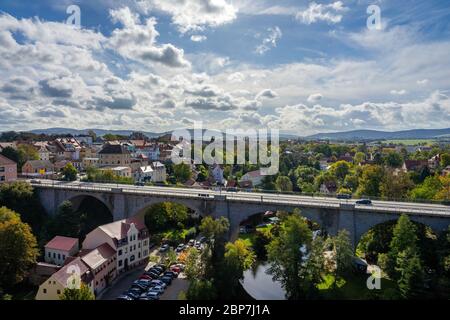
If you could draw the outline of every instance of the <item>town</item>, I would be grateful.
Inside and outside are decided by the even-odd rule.
[[[94,197],[62,202],[53,217],[46,212],[31,184],[49,182],[56,183],[129,186],[133,188],[160,187],[240,193],[267,192],[311,196],[320,199],[334,198],[347,202],[356,199],[356,204],[371,205],[372,201],[394,201],[428,203],[447,207],[450,200],[450,145],[446,139],[417,142],[401,141],[345,141],[285,139],[280,142],[280,172],[275,176],[262,176],[259,164],[228,165],[195,164],[192,157],[177,165],[171,162],[171,154],[180,146],[167,135],[151,138],[138,131],[126,136],[107,134],[99,137],[91,130],[87,135],[53,135],[5,132],[0,135],[0,204],[4,216],[18,215],[29,229],[26,236],[33,239],[26,250],[17,255],[16,249],[10,249],[17,259],[24,254],[21,268],[4,269],[2,283],[3,297],[12,297],[8,291],[26,293],[26,297],[40,300],[71,299],[78,289],[78,298],[135,300],[176,299],[210,299],[215,297],[217,288],[222,287],[223,275],[217,276],[218,269],[235,284],[221,293],[238,299],[266,298],[250,286],[257,280],[247,273],[253,268],[263,274],[269,266],[282,268],[282,258],[275,246],[282,241],[282,228],[289,225],[305,237],[302,245],[305,263],[298,268],[317,268],[318,275],[306,281],[316,289],[294,288],[276,283],[269,291],[279,291],[278,299],[312,297],[347,298],[402,297],[447,296],[448,264],[450,241],[445,239],[447,233],[438,234],[427,226],[410,221],[405,214],[398,220],[377,225],[364,234],[354,249],[346,232],[333,236],[315,222],[302,217],[302,212],[264,211],[241,221],[237,238],[226,242],[230,223],[225,217],[217,220],[198,215],[192,208],[173,202],[164,202],[149,206],[134,216],[114,221],[106,205]],[[428,271],[421,276],[421,290],[412,284],[403,289],[405,279],[393,270],[392,251],[401,249],[391,247],[401,231],[418,240],[416,244],[400,244],[417,257],[419,266],[426,266]],[[376,293],[365,288],[365,274],[370,274],[381,267],[384,289]],[[226,272],[237,253],[242,262]],[[275,280],[292,280],[287,273]],[[426,294],[422,290],[432,286],[433,290]],[[7,238],[7,228],[0,231]],[[223,249],[226,256],[217,258]],[[216,288],[210,287],[214,278]]]

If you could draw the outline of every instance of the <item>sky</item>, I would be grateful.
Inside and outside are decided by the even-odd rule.
[[[338,1],[274,0],[81,0],[0,0],[0,131],[12,130],[21,131],[54,127],[115,129],[160,132],[193,126],[194,122],[202,121],[203,127],[222,130],[229,129],[270,128],[304,136],[315,133],[367,129],[392,131],[421,128],[450,128],[450,0],[342,0]],[[373,12],[367,9],[375,4],[380,10],[379,28],[368,28],[367,21]],[[66,12],[72,4],[80,9],[80,26],[74,25],[73,11]]]

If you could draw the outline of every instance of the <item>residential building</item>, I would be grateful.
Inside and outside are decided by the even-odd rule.
[[[99,158],[99,166],[129,166],[131,162],[131,154],[129,150],[121,144],[113,143],[107,143],[98,154]]]
[[[49,161],[50,159],[50,153],[46,146],[44,145],[39,145],[37,151],[39,155],[39,160],[45,161]]]
[[[56,236],[44,246],[45,251],[44,253],[45,257],[44,258],[45,262],[52,264],[59,265],[63,265],[68,257],[74,256],[78,253],[79,249],[79,242],[77,238],[66,237],[62,236]]]
[[[438,154],[432,157],[428,160],[428,165],[431,169],[435,169],[439,167],[441,158],[440,155],[441,154]]]
[[[88,266],[91,271],[94,278],[93,281],[93,286],[94,294],[97,295],[103,291],[107,287],[111,284],[111,281],[115,279],[117,275],[117,260],[116,252],[108,243],[104,243],[92,250],[89,250],[81,256],[81,260]]]
[[[88,266],[84,263],[80,257],[72,258],[66,265],[65,265],[39,286],[39,289],[35,298],[37,300],[59,300],[61,295],[66,287],[79,287],[82,281],[94,293],[94,283],[93,285],[94,278],[92,273]]]
[[[2,155],[0,155],[0,183],[7,182],[11,182],[17,180],[17,164],[13,161],[6,157]]]
[[[332,181],[327,181],[329,182],[324,182],[320,187],[320,193],[325,194],[335,194],[337,191],[337,186],[336,182]]]
[[[156,162],[152,162],[153,173],[151,181],[157,183],[166,181],[167,178],[166,169],[165,165],[158,161],[154,161]]]
[[[241,177],[240,181],[251,181],[252,185],[253,186],[257,186],[261,184],[264,177],[261,173],[260,170],[254,170],[256,171],[252,171],[245,174]]]
[[[131,218],[117,221],[112,223],[100,226],[88,233],[83,243],[83,249],[94,249],[105,243],[109,244],[116,252],[117,257],[116,266],[118,274],[134,266],[145,263],[147,262],[149,254],[149,233],[144,223],[137,218]]]
[[[53,143],[56,148],[57,156],[57,160],[79,160],[80,158],[81,145],[80,144],[75,138],[58,138],[53,141]]]
[[[54,174],[54,168],[53,164],[49,161],[37,160],[29,160],[23,165],[22,170],[22,175],[33,177],[45,176]]]
[[[90,167],[94,168],[98,167],[99,161],[101,159],[97,158],[95,158],[87,157],[82,159],[82,168],[85,170]]]
[[[213,181],[211,182],[221,185],[225,185],[226,181],[224,178],[224,171],[223,166],[218,164],[214,164],[210,169],[210,177],[211,177]]]
[[[402,169],[405,172],[416,171],[420,170],[428,165],[428,161],[426,160],[405,160],[403,164]]]

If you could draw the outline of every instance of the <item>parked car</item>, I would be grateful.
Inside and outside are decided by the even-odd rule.
[[[199,238],[200,243],[205,243],[207,240],[208,239],[204,236],[203,236]]]
[[[159,275],[160,274],[165,270],[162,270],[158,268],[151,268],[147,271],[149,272],[153,272]]]
[[[146,274],[142,274],[144,275],[141,275],[139,279],[144,279],[153,280],[153,279],[150,275]]]
[[[136,181],[135,186],[145,186],[145,183],[143,182],[137,182]]]
[[[121,300],[130,301],[134,300],[131,296],[124,294],[120,295],[120,296],[115,299],[117,300]]]
[[[151,283],[152,286],[160,286],[164,288],[166,288],[167,284],[160,280],[152,280]]]
[[[161,286],[155,286],[151,288],[150,289],[148,292],[154,291],[160,293],[161,295],[164,291],[166,289]]]
[[[171,268],[173,267],[177,267],[181,270],[179,271],[184,271],[185,267],[186,266],[182,263],[178,263],[174,264],[170,266]]]
[[[143,301],[147,301],[158,300],[159,298],[160,297],[155,298],[144,295],[145,296],[141,296],[136,300]]]
[[[127,291],[122,294],[130,297],[134,300],[135,300],[139,297],[142,292],[141,292],[137,290],[135,290],[131,289]]]
[[[165,267],[160,265],[156,265],[150,268],[151,269],[158,270],[159,272],[163,272],[165,269]]]
[[[185,245],[183,244],[179,244],[176,249],[176,252],[180,252],[184,250],[185,249]]]
[[[188,242],[189,247],[190,246],[193,246],[195,244],[195,240],[194,239],[190,239]]]
[[[168,276],[163,276],[158,279],[160,280],[166,284],[166,285],[170,285],[172,282],[172,277]]]
[[[361,200],[357,200],[356,203],[356,204],[365,205],[371,205],[372,203],[373,202],[369,199],[359,199]]]
[[[145,294],[145,297],[155,300],[159,300],[160,295],[161,294],[155,291],[150,291]]]
[[[164,244],[160,247],[159,252],[162,253],[168,251],[170,247],[168,244]]]
[[[139,289],[142,293],[142,291],[146,291],[147,290],[147,286],[144,285],[140,283],[135,282],[133,283],[131,288],[134,289]]]
[[[181,272],[181,268],[177,266],[171,266],[170,269],[170,271],[173,271],[179,274]]]
[[[167,271],[165,272],[164,272],[163,276],[168,276],[172,278],[172,279],[178,277],[178,273],[174,271]]]
[[[158,278],[160,274],[154,271],[147,271],[143,274],[149,275],[149,276],[153,278],[151,279],[156,279]]]
[[[337,194],[337,199],[350,199],[353,197],[349,194]]]
[[[202,250],[203,247],[201,243],[197,243],[196,242],[195,247],[197,250]]]

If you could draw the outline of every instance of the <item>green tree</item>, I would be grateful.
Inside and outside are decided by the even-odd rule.
[[[385,270],[392,279],[398,280],[398,275],[396,265],[397,259],[400,253],[405,251],[408,249],[412,250],[413,252],[417,252],[417,240],[418,240],[416,232],[417,231],[416,227],[413,222],[411,222],[408,216],[403,214],[398,220],[393,230],[393,236],[389,248],[387,266],[387,270]]]
[[[444,153],[442,154],[441,155],[440,164],[442,168],[444,168],[450,165],[450,153]]]
[[[423,293],[423,285],[424,277],[423,266],[420,258],[417,252],[413,247],[410,247],[405,250],[398,253],[395,270],[398,275],[397,285],[399,290],[402,297],[406,299],[411,298],[415,298],[420,297]]]
[[[227,243],[225,248],[224,261],[221,266],[222,268],[221,276],[218,280],[220,291],[222,297],[232,298],[236,296],[237,289],[239,286],[239,281],[243,276],[244,271],[252,266],[255,260],[255,255],[246,241],[239,239],[232,243]]]
[[[79,238],[81,235],[81,231],[83,227],[84,219],[84,215],[77,212],[73,209],[73,204],[69,201],[64,201],[58,208],[56,215],[48,222],[47,229],[47,237],[51,238],[57,235],[62,235],[62,236]]]
[[[357,164],[361,163],[365,160],[366,156],[364,152],[357,152],[354,157],[354,163]]]
[[[192,281],[191,281],[188,289],[186,293],[186,298],[189,300],[215,300],[218,296],[216,288],[211,280],[203,280],[197,279]]]
[[[332,247],[333,255],[333,259],[335,267],[334,270],[334,286],[336,286],[338,280],[345,278],[346,274],[347,276],[351,270],[353,258],[353,251],[349,236],[349,232],[346,229],[339,231],[336,237],[330,238],[330,243]]]
[[[19,215],[15,212],[5,207],[0,207],[0,248],[1,252],[0,259],[0,287],[6,289],[22,281],[31,267],[35,264],[38,253],[37,242],[28,224],[22,222]]]
[[[4,206],[20,214],[21,220],[26,223],[30,224],[35,234],[40,234],[42,226],[47,218],[47,215],[40,202],[33,188],[29,183],[21,181],[16,181],[16,182],[0,184],[0,206]]]
[[[185,163],[179,163],[181,164],[174,165],[173,169],[174,171],[174,175],[177,181],[183,183],[190,179],[192,176],[192,174],[191,169],[189,165]]]
[[[390,167],[395,168],[396,168],[400,167],[403,163],[403,160],[402,155],[396,152],[389,152],[385,157],[385,164]]]
[[[307,258],[307,253],[302,248],[311,247],[312,237],[312,233],[304,219],[296,212],[290,215],[283,220],[280,226],[279,233],[267,246],[267,251],[268,261],[270,265],[268,272],[273,276],[274,280],[280,281],[286,292],[289,299],[300,299],[305,297],[305,287],[311,287],[306,283],[307,279],[303,278],[303,268],[305,268],[304,260]]]
[[[82,282],[80,287],[79,289],[71,288],[65,288],[62,294],[59,296],[60,300],[95,300],[95,297],[93,293],[89,288],[87,285]]]
[[[346,161],[337,161],[331,165],[330,170],[331,174],[333,174],[338,180],[342,182],[349,173],[350,172],[351,164]]]
[[[289,177],[285,176],[278,176],[275,183],[276,189],[283,192],[286,191],[292,191],[293,189],[293,185]]]
[[[78,171],[77,170],[73,165],[73,164],[69,162],[69,163],[65,164],[67,165],[63,168],[62,173],[65,181],[75,181],[77,178]]]
[[[436,176],[431,176],[426,178],[424,182],[420,185],[415,187],[411,192],[410,194],[410,198],[416,200],[422,200],[427,199],[429,200],[434,199],[437,194],[442,188],[443,187],[440,179]]]
[[[185,273],[188,280],[192,280],[197,279],[201,277],[203,273],[202,266],[200,262],[200,254],[196,248],[189,248],[186,254],[185,267],[184,273]]]
[[[381,196],[386,199],[399,199],[406,198],[409,192],[414,186],[414,184],[409,177],[408,173],[400,172],[396,174],[391,170],[387,170],[385,175],[380,186]]]
[[[384,171],[382,167],[377,165],[367,165],[363,166],[362,173],[360,178],[358,182],[358,188],[356,192],[357,196],[371,196],[376,197],[380,196],[381,192],[380,187],[381,187],[381,183],[384,177]]]

